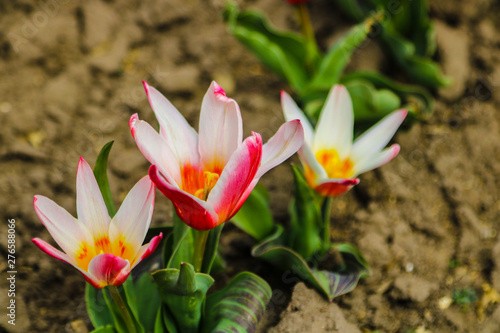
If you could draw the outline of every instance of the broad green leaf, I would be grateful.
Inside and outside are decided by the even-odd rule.
[[[107,174],[107,165],[108,157],[114,141],[111,141],[104,145],[99,154],[93,171],[100,190],[107,208],[109,214],[112,218],[116,214],[116,210],[114,204],[111,194]]]
[[[267,20],[261,13],[254,11],[241,11],[233,4],[228,4],[224,16],[230,32],[242,43],[250,49],[263,63],[270,68],[278,75],[286,79],[293,88],[297,91],[301,91],[305,86],[309,78],[308,69],[312,70],[320,57],[319,53],[311,56],[308,55],[308,51],[306,43],[302,37],[298,35],[286,32],[279,31],[272,27]]]
[[[289,281],[295,281],[302,280],[307,282],[314,287],[330,301],[336,297],[347,293],[353,290],[356,286],[360,278],[367,274],[369,271],[368,265],[360,253],[346,246],[332,248],[339,251],[344,264],[337,270],[324,270],[310,267],[304,259],[300,255],[284,245],[283,240],[283,226],[277,225],[274,234],[255,246],[252,250],[252,255],[263,259],[280,268],[284,271],[283,278]],[[316,254],[308,261],[315,266],[320,266],[325,262],[329,261],[329,257],[322,257]]]
[[[269,196],[266,189],[262,185],[257,185],[251,193],[239,211],[231,220],[235,225],[258,241],[259,241],[271,233],[274,227],[274,223],[269,205]]]
[[[98,328],[90,332],[93,333],[116,333],[116,331],[113,326],[109,325],[107,326]]]
[[[93,286],[87,283],[85,289],[85,297],[87,310],[90,320],[92,324],[96,329],[101,327],[112,326],[114,323],[113,317],[108,307],[103,295],[102,290],[94,288]]]
[[[289,246],[299,253],[306,259],[310,258],[314,253],[322,250],[323,246],[321,233],[323,228],[321,209],[321,199],[309,185],[306,180],[301,170],[297,167],[292,165],[292,169],[294,177],[294,198],[290,205],[290,209],[291,224],[287,242]]]
[[[239,333],[249,333],[254,332],[260,319],[262,318],[272,293],[270,286],[261,278],[249,272],[243,272],[234,277],[228,285],[223,289],[208,296],[206,303],[206,316],[203,321],[202,328],[202,332]]]
[[[202,311],[202,306],[206,297],[206,293],[214,281],[209,275],[201,273],[195,273],[193,266],[187,263],[182,263],[179,269],[164,269],[153,273],[153,277],[157,285],[163,301],[174,318],[179,331],[184,333],[194,332],[198,332]]]
[[[320,66],[306,90],[308,92],[319,90],[328,91],[334,84],[339,82],[340,77],[348,63],[353,53],[365,40],[373,25],[379,18],[377,16],[373,18],[371,17],[364,22],[357,25],[352,28],[333,45],[321,62]]]
[[[173,217],[174,219],[174,224],[173,233],[168,236],[165,242],[163,257],[165,268],[179,268],[181,262],[185,261],[189,262],[192,258],[193,236],[190,228],[174,213]]]
[[[132,281],[132,277],[129,277],[122,286],[117,287],[121,297],[125,304],[133,322],[135,326],[137,333],[144,333],[145,331],[142,325],[139,321],[134,287]],[[121,312],[111,296],[107,286],[105,289],[101,289],[105,300],[112,316],[114,321],[114,325],[116,329],[119,333],[129,333],[127,326]]]
[[[209,233],[205,247],[202,265],[201,270],[202,273],[210,274],[211,269],[215,259],[216,258],[220,235],[224,224],[223,224],[209,231]]]
[[[380,90],[385,89],[389,90],[398,95],[402,102],[404,108],[406,108],[412,115],[418,119],[425,119],[432,113],[434,106],[434,101],[431,94],[424,88],[419,86],[403,84],[398,82],[393,81],[382,75],[377,73],[366,71],[358,71],[343,76],[341,82],[347,86],[350,82],[361,80],[370,82],[375,88]]]
[[[155,317],[156,317],[158,309],[161,309],[162,301],[159,292],[150,273],[145,273],[140,276],[134,285],[137,302],[138,316],[139,320],[147,333],[154,332]]]
[[[156,312],[156,316],[154,326],[154,333],[166,333],[164,332],[173,333],[177,333],[178,331],[177,327],[176,327],[174,319],[171,314],[168,310],[165,305],[164,305],[159,308],[157,314]]]

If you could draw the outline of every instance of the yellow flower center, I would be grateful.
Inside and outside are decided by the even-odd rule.
[[[195,192],[195,196],[201,199],[202,200],[207,200],[208,196],[210,192],[216,184],[220,177],[218,173],[208,172],[210,171],[204,171],[203,174],[204,183],[204,187],[199,189]]]
[[[125,260],[129,260],[130,264],[133,265],[135,259],[133,251],[131,246],[126,243],[122,236],[116,240],[111,244],[108,236],[102,236],[94,240],[94,246],[89,246],[88,242],[81,242],[80,247],[75,256],[77,265],[84,270],[88,272],[88,267],[91,260],[96,256],[105,253],[110,253],[116,256],[120,257]]]
[[[324,149],[316,152],[315,156],[320,165],[324,168],[327,174],[328,178],[333,179],[349,179],[354,175],[353,170],[353,165],[352,161],[348,158],[344,160],[340,160],[338,153],[332,149],[328,150]],[[309,183],[309,184],[314,185],[317,176],[315,174],[309,167],[305,167],[305,176]]]

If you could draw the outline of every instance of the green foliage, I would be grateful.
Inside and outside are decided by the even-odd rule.
[[[461,310],[463,311],[467,311],[469,306],[477,301],[479,297],[478,297],[477,293],[474,289],[470,288],[463,288],[465,289],[460,289],[454,290],[452,294],[452,298],[454,303],[461,306]]]
[[[114,204],[111,194],[109,183],[107,175],[107,165],[108,157],[114,141],[111,141],[104,145],[99,154],[93,171],[100,190],[103,196],[104,201],[108,210],[109,215],[112,217],[116,214],[116,210]]]
[[[206,316],[203,322],[202,328],[202,332],[212,332],[243,333],[252,332],[256,329],[258,322],[265,312],[266,306],[270,299],[272,294],[270,286],[261,278],[249,272],[243,272],[238,275],[223,289],[208,296],[206,303]]]
[[[274,227],[274,223],[269,205],[269,195],[265,187],[258,184],[251,193],[239,211],[231,220],[235,225],[258,241],[259,241],[271,233]]]

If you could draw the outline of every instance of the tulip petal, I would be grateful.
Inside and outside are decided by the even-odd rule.
[[[77,199],[77,212],[79,221],[85,224],[95,239],[107,235],[110,219],[105,203],[90,165],[81,157],[78,166],[76,183]]]
[[[362,161],[379,152],[384,148],[394,135],[397,130],[404,120],[407,114],[407,110],[398,110],[385,117],[354,141],[351,154],[351,159],[357,163],[362,163]]]
[[[145,237],[151,221],[154,206],[155,188],[149,176],[145,176],[132,188],[124,200],[121,206],[116,214],[113,218],[110,224],[109,233],[111,244],[122,240],[126,241],[127,246],[131,246],[130,253],[136,254],[140,248]]]
[[[337,196],[342,194],[346,192],[354,186],[359,183],[359,179],[328,179],[319,182],[315,189],[318,193],[324,196]]]
[[[304,144],[304,130],[299,119],[294,119],[296,120],[289,121],[281,126],[277,132],[262,148],[262,158],[261,165],[255,177],[259,178],[268,171],[280,164],[295,153]]]
[[[290,121],[296,119],[300,120],[303,128],[304,134],[304,140],[306,144],[311,145],[313,142],[314,132],[313,128],[311,124],[304,113],[300,109],[295,102],[285,91],[281,91],[281,103],[284,114],[286,121]]]
[[[242,141],[242,120],[238,104],[233,99],[227,98],[224,91],[216,82],[212,82],[203,100],[201,109],[199,125],[199,148],[201,163],[203,170],[217,173],[219,174],[227,163]]]
[[[43,196],[37,195],[34,199],[33,205],[36,213],[43,224],[47,229],[53,238],[63,251],[71,258],[80,250],[80,245],[84,242],[93,246],[94,243],[92,235],[84,224],[72,216],[63,208],[58,205],[53,201]]]
[[[176,155],[178,160],[183,164],[198,165],[199,161],[198,146],[198,135],[176,108],[160,92],[143,81],[144,86],[151,106],[160,125],[160,133],[171,149]]]
[[[139,120],[138,115],[135,114],[131,116],[129,123],[132,134],[139,149],[149,162],[161,169],[163,176],[173,185],[179,186],[182,182],[180,171],[180,162],[163,137],[157,132],[146,122]]]
[[[74,264],[69,256],[54,247],[48,243],[38,238],[33,238],[32,241],[37,247],[45,253],[57,259],[67,263],[71,265],[81,272],[84,277],[90,284],[96,288],[102,288],[100,281]]]
[[[131,269],[132,269],[140,262],[147,257],[153,253],[160,243],[163,237],[163,235],[161,232],[160,235],[153,237],[149,243],[142,246],[139,250]]]
[[[118,286],[124,283],[130,273],[130,262],[112,254],[108,253],[104,253],[95,257],[90,261],[89,268],[89,273],[95,277],[103,286],[109,285],[113,285]]]
[[[400,150],[400,146],[397,144],[395,144],[386,149],[373,155],[368,159],[364,160],[356,166],[355,174],[360,174],[371,170],[379,167],[387,163],[397,156]]]
[[[225,167],[218,181],[208,196],[207,202],[212,206],[219,217],[219,225],[228,220],[235,214],[235,210],[240,199],[254,178],[258,170],[261,161],[262,151],[262,140],[260,134],[256,133],[252,133],[252,135],[245,140],[235,152]]]
[[[343,160],[349,156],[352,144],[354,119],[353,112],[352,101],[346,88],[341,85],[334,85],[330,91],[322,110],[319,120],[316,127],[316,132],[314,138],[313,151],[326,150],[334,149],[338,154],[340,159]]]
[[[162,193],[170,200],[171,200],[178,215],[188,226],[198,230],[209,230],[218,225],[218,217],[211,205],[204,201],[192,195],[173,186],[166,181],[160,173],[159,169],[154,165],[152,165],[149,170],[149,175],[151,179]]]

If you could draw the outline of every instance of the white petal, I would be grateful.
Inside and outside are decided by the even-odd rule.
[[[43,196],[38,195],[34,197],[34,202],[33,202],[36,213],[53,238],[59,246],[68,256],[71,260],[80,249],[82,242],[85,242],[91,246],[95,245],[94,244],[93,238],[89,231],[83,223],[79,221],[72,216],[63,208],[58,205],[53,201]]]
[[[138,119],[137,114],[133,114],[129,123],[134,138],[139,149],[150,163],[157,166],[162,172],[167,180],[173,185],[178,187],[182,183],[180,171],[181,167],[180,162],[163,137],[162,137],[147,123]]]
[[[115,241],[121,238],[133,248],[131,252],[136,253],[142,245],[151,221],[154,206],[155,188],[149,176],[145,176],[133,187],[127,195],[118,211],[111,221],[109,233],[111,244]]]
[[[353,125],[354,119],[352,103],[351,99],[347,90],[343,85],[335,85],[331,89],[324,105],[318,122],[316,128],[313,147],[314,152],[325,149],[334,149],[338,154],[341,160],[347,158],[351,150],[353,134]]]
[[[204,170],[209,171],[221,171],[224,166],[229,160],[234,151],[238,148],[242,141],[242,121],[240,111],[237,103],[233,99],[227,98],[224,91],[217,83],[212,82],[203,100],[200,117],[199,126],[199,149],[201,161]]]
[[[78,166],[76,183],[77,201],[77,208],[78,218],[82,223],[86,225],[88,229],[95,239],[100,237],[107,236],[110,219],[105,203],[90,165],[81,157]]]
[[[407,115],[407,110],[398,110],[385,117],[355,140],[351,153],[351,159],[356,163],[362,163],[367,158],[379,152],[384,148],[391,139]]]
[[[166,141],[181,163],[197,166],[199,162],[198,145],[198,135],[176,108],[159,92],[154,88],[143,82],[151,106],[160,125],[160,133]]]
[[[255,178],[259,178],[268,171],[278,165],[298,151],[304,143],[304,131],[300,120],[296,119],[288,122],[282,125],[274,136],[269,139],[267,143],[262,146],[262,159],[261,164]]]
[[[325,170],[317,160],[309,146],[305,145],[304,144],[298,152],[298,154],[304,167],[308,167],[315,175],[317,180],[318,179],[326,179],[328,178],[327,174]]]
[[[304,113],[300,109],[295,102],[285,91],[281,91],[281,103],[284,114],[286,121],[290,121],[296,119],[300,119],[304,132],[304,139],[306,144],[312,145],[313,141],[313,134],[314,132],[311,124]]]
[[[360,174],[371,170],[381,166],[387,163],[394,158],[398,154],[400,150],[400,146],[397,144],[395,144],[385,149],[381,152],[376,153],[376,154],[371,156],[369,159],[365,159],[361,164],[355,165],[355,176]]]

